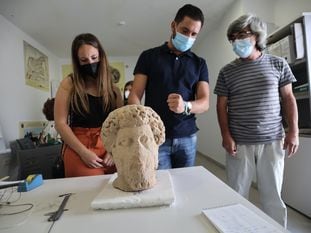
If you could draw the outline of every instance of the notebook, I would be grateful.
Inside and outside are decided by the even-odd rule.
[[[281,231],[271,224],[243,205],[238,203],[238,204],[223,206],[212,208],[203,209],[202,212],[206,216],[219,232],[224,233],[279,233],[283,231]]]

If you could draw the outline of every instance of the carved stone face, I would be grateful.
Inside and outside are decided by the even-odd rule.
[[[158,163],[158,146],[155,141],[153,133],[149,125],[143,125],[141,126],[123,128],[118,131],[115,143],[112,147],[112,155],[118,171],[118,176],[113,183],[114,187],[127,191],[137,191],[147,189],[153,187],[156,182],[156,171]]]
[[[126,105],[111,112],[103,123],[101,131],[102,140],[107,152],[111,153],[117,169],[118,176],[113,182],[114,187],[124,191],[138,191],[152,188],[156,183],[156,171],[158,164],[158,148],[165,140],[165,127],[159,115],[150,107],[139,105]]]

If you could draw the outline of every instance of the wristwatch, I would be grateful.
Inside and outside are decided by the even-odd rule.
[[[184,114],[188,116],[189,115],[191,114],[192,105],[190,101],[184,101]]]

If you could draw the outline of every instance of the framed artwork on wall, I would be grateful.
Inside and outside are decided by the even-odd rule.
[[[49,90],[49,72],[48,57],[37,49],[32,46],[25,41],[23,41],[24,49],[24,53],[25,75],[25,81],[26,85],[48,92]]]
[[[122,62],[110,62],[110,66],[112,79],[114,84],[120,89],[121,93],[123,93],[123,91],[125,83],[125,70],[124,63]]]
[[[72,64],[65,64],[63,65],[62,66],[62,78],[65,78],[66,77],[73,72]]]

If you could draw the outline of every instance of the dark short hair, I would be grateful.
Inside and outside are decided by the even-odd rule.
[[[181,22],[184,18],[186,16],[187,16],[196,21],[200,21],[201,23],[201,27],[203,26],[204,22],[204,16],[202,12],[199,8],[195,6],[190,4],[187,4],[185,5],[179,9],[176,15],[174,20],[177,24]]]
[[[50,98],[52,99],[47,99],[43,106],[43,107],[42,111],[48,121],[54,121],[54,106],[55,98]]]
[[[132,86],[133,84],[133,80],[129,81],[124,85],[124,88],[128,86]]]

